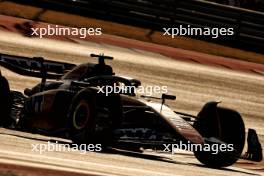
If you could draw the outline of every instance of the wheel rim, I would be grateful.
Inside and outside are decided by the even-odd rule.
[[[79,130],[84,128],[88,122],[90,115],[90,108],[88,104],[87,105],[86,101],[82,100],[83,101],[80,101],[78,105],[76,107],[74,111],[73,118],[73,125],[75,129]]]

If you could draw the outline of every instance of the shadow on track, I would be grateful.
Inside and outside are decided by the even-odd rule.
[[[184,162],[173,160],[172,158],[163,156],[160,156],[138,152],[126,150],[114,148],[109,148],[97,153],[102,153],[108,155],[108,154],[115,155],[120,155],[130,157],[134,157],[142,159],[151,160],[156,161],[169,163],[174,164],[182,165],[186,166],[186,165],[198,167],[202,168],[213,169],[224,171],[232,172],[234,173],[247,174],[256,176],[260,176],[260,174],[250,173],[252,172],[241,171],[229,168],[222,168],[218,169],[214,168],[209,168],[204,165],[200,164],[192,163],[188,162]],[[1,135],[5,135],[17,137],[31,140],[35,140],[45,142],[50,142],[60,144],[72,144],[72,143],[67,141],[63,141],[63,139],[52,139],[51,137],[47,136],[44,137],[47,139],[42,138],[32,137],[16,134],[6,133],[0,132]],[[186,155],[186,157],[190,157],[190,154],[179,154],[182,155]]]

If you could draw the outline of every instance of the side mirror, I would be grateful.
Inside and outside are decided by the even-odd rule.
[[[176,96],[172,95],[164,94],[162,94],[162,99],[166,100],[164,99],[172,100],[176,100]]]
[[[166,99],[171,100],[176,100],[176,96],[172,95],[164,94],[163,93],[161,99],[162,97],[162,102],[160,112],[162,111],[162,108],[164,104]]]

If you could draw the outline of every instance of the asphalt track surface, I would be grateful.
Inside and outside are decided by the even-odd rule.
[[[150,52],[155,53],[178,60],[199,64],[206,65],[240,71],[262,75],[264,75],[264,65],[255,63],[250,63],[246,61],[240,61],[230,58],[223,57],[219,56],[214,56],[207,54],[176,48],[150,43],[140,41],[121,37],[105,34],[102,28],[103,35],[97,36],[90,36],[81,40],[84,40],[100,44],[105,44],[117,46],[124,48],[138,49]],[[7,31],[18,33],[25,35],[39,37],[35,35],[30,35],[35,33],[23,24],[28,23],[33,28],[48,28],[49,25],[54,28],[59,27],[66,27],[42,22],[35,22],[25,19],[10,16],[0,15],[0,29]],[[52,35],[52,36],[46,34],[41,37],[76,43],[80,43],[81,42],[75,39],[80,39],[81,36],[56,36]],[[21,27],[14,27],[18,25]]]
[[[170,106],[178,111],[186,112],[195,115],[201,108],[205,102],[213,100],[222,100],[221,106],[224,106],[237,109],[243,116],[247,127],[255,128],[260,135],[262,143],[264,145],[263,139],[264,131],[263,124],[264,120],[263,116],[264,108],[264,75],[237,71],[223,67],[213,67],[195,63],[172,59],[162,55],[133,48],[124,48],[107,44],[76,40],[76,43],[70,43],[45,39],[29,38],[23,37],[18,34],[0,32],[0,53],[21,55],[26,56],[42,56],[48,59],[78,63],[88,62],[97,62],[88,56],[91,53],[102,53],[115,57],[114,61],[108,62],[114,69],[117,74],[126,75],[140,79],[144,85],[149,85],[168,86],[169,93],[177,95],[177,100],[172,102],[167,101]],[[194,157],[192,153],[181,151],[174,155],[163,153],[157,153],[153,151],[146,151],[142,154],[116,150],[108,153],[94,152],[88,152],[82,155],[79,151],[71,152],[46,152],[42,154],[32,150],[32,144],[46,144],[50,137],[39,135],[26,133],[0,128],[0,175],[71,175],[75,174],[82,175],[149,175],[153,176],[214,175],[264,175],[264,164],[244,161],[239,161],[236,165],[223,169],[213,169],[207,168],[200,164]],[[10,80],[11,88],[22,91],[24,88],[32,86],[40,80],[33,78],[27,78],[10,72],[1,68],[2,73]],[[63,139],[52,139],[64,141]]]

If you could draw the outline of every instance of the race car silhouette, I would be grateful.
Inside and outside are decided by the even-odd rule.
[[[106,147],[116,147],[129,150],[140,151],[141,148],[172,151],[177,144],[181,144],[201,146],[201,148],[192,149],[196,157],[201,163],[213,168],[225,167],[233,164],[240,158],[255,161],[262,161],[262,149],[255,130],[251,129],[248,141],[248,150],[246,154],[242,154],[245,141],[245,126],[241,115],[235,110],[217,106],[219,102],[207,102],[197,116],[175,111],[165,104],[165,100],[175,100],[176,96],[164,94],[160,97],[138,96],[135,90],[141,84],[139,80],[127,77],[115,75],[111,66],[104,63],[106,59],[112,60],[113,58],[108,56],[91,54],[91,57],[96,57],[100,61],[96,64],[87,63],[76,66],[75,64],[45,60],[40,57],[31,58],[0,54],[0,65],[21,75],[40,78],[42,82],[31,88],[26,88],[23,93],[14,90],[10,90],[8,81],[4,76],[0,75],[0,126],[23,131],[72,139],[73,143],[80,144],[100,143]],[[123,91],[105,93],[107,87],[113,87],[118,86]],[[217,146],[224,146],[225,150],[221,148],[217,151],[205,150],[206,147],[212,149]],[[134,89],[126,89],[133,86]]]

